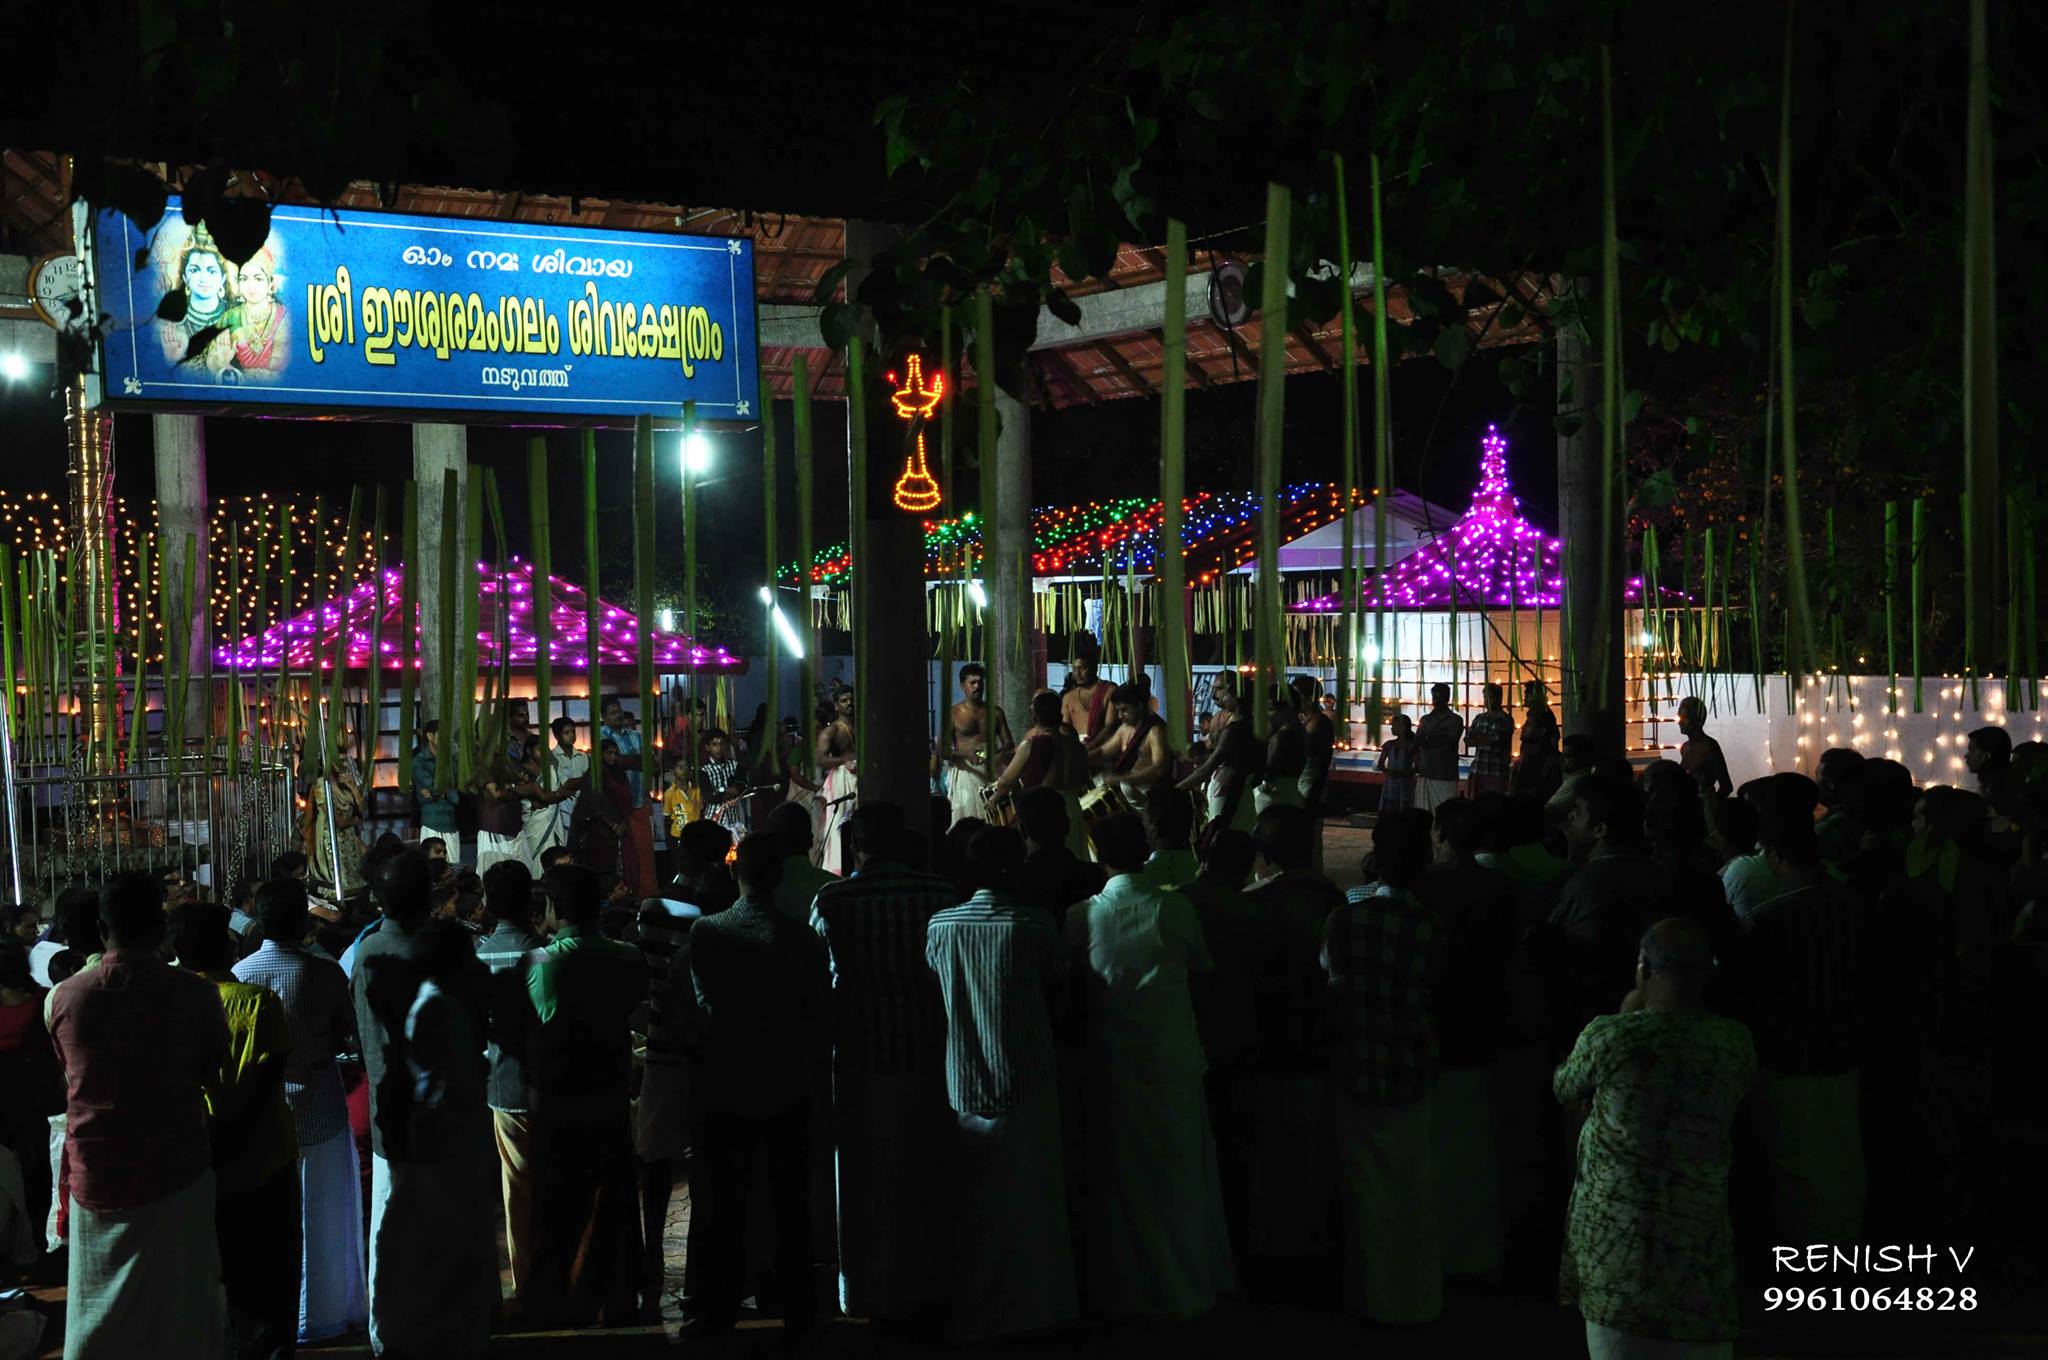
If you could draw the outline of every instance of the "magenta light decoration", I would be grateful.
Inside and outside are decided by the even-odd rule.
[[[404,565],[386,570],[388,608],[379,616],[376,590],[368,584],[349,592],[339,608],[311,609],[278,622],[260,634],[215,648],[215,663],[229,669],[252,670],[276,664],[281,653],[292,667],[310,667],[316,645],[332,648],[338,637],[346,642],[346,666],[351,669],[367,668],[378,655],[386,667],[402,669],[402,589]],[[506,606],[508,659],[530,665],[537,653],[537,637],[531,625],[531,603],[514,597],[531,596],[532,565],[514,557],[500,600],[496,584],[499,574],[487,563],[478,563],[480,601],[479,662],[486,667],[497,664],[498,631],[494,611]],[[583,668],[591,664],[586,649],[571,640],[565,652],[563,639],[581,640],[586,613],[584,590],[557,577],[552,580],[555,638],[549,656]],[[635,646],[640,621],[631,613],[608,605],[597,649],[600,666],[637,665]],[[656,650],[664,665],[678,665],[690,658],[696,666],[718,669],[737,668],[741,663],[724,648],[706,649],[690,639],[655,630]],[[417,636],[417,618],[409,621]]]
[[[1445,531],[1380,572],[1377,580],[1362,588],[1362,606],[1415,610],[1494,607],[1559,608],[1563,599],[1562,542],[1522,517],[1508,477],[1507,441],[1491,423],[1481,441],[1479,479],[1467,512]],[[1339,597],[1330,594],[1293,605],[1290,612],[1334,612],[1342,606]],[[1627,582],[1626,599],[1632,603],[1641,599],[1641,577]]]

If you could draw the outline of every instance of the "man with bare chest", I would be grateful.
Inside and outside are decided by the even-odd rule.
[[[1097,669],[1098,645],[1092,634],[1082,632],[1074,635],[1070,666],[1072,685],[1061,699],[1062,720],[1081,740],[1086,750],[1093,752],[1099,749],[1118,725],[1114,710],[1113,687],[1099,676]]]
[[[963,698],[951,707],[951,748],[944,753],[946,790],[953,822],[984,817],[986,811],[983,794],[991,781],[990,772],[1003,766],[1014,744],[1004,713],[985,700],[986,678],[983,666],[970,662],[958,672]],[[992,765],[990,750],[995,751]]]
[[[854,690],[841,684],[833,693],[833,720],[817,731],[815,755],[822,782],[817,801],[818,805],[814,850],[819,866],[834,874],[842,874],[847,866],[839,832],[854,811],[857,788],[857,748],[854,724]]]

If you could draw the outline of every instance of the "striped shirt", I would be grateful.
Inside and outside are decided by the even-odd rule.
[[[539,1023],[528,994],[527,975],[544,941],[527,927],[500,919],[489,934],[478,941],[477,956],[490,972],[487,1057],[489,1062],[488,1103],[491,1109],[523,1114],[531,1109],[531,1094],[525,1069],[534,1035]]]
[[[822,886],[816,896],[809,921],[826,945],[830,966],[835,1063],[853,1063],[879,1074],[902,1074],[941,1060],[947,1030],[938,985],[925,959],[926,931],[932,916],[955,904],[958,894],[948,881],[894,864],[870,864],[851,877]]]
[[[1063,944],[1049,914],[982,890],[966,902],[935,914],[926,930],[926,960],[938,979],[947,1022],[946,1073],[949,1102],[957,1112],[985,1116],[1001,1115],[1051,1086],[1055,1079],[1055,1051],[1045,992],[1046,981],[1064,966]]]
[[[289,1046],[283,1087],[301,1148],[313,1147],[347,1130],[348,1125],[344,1092],[336,1060],[338,1054],[355,1048],[355,1013],[347,978],[333,961],[316,957],[304,949],[267,940],[232,968],[235,979],[269,989],[281,998],[288,1026]]]

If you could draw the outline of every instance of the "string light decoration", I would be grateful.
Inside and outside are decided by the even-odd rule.
[[[1481,442],[1480,477],[1467,513],[1446,531],[1392,564],[1364,591],[1363,607],[1383,606],[1399,609],[1467,608],[1558,608],[1563,603],[1562,543],[1522,517],[1507,474],[1507,440],[1490,424]],[[1292,605],[1292,612],[1333,612],[1343,607],[1338,595],[1323,595]],[[1632,603],[1641,599],[1642,579],[1634,576],[1625,583],[1625,598]]]
[[[216,632],[228,629],[233,611],[233,531],[239,529],[242,621],[245,627],[267,626],[292,610],[311,607],[320,597],[337,598],[352,583],[341,578],[346,507],[291,504],[290,522],[294,554],[293,600],[283,600],[282,557],[278,531],[279,503],[266,491],[213,501],[209,509],[205,577],[209,612]],[[159,567],[167,555],[175,568],[182,560],[182,546],[166,547],[154,499],[138,516],[118,497],[113,508],[117,527],[113,556],[124,646],[130,645],[136,617],[144,619],[150,646],[144,662],[159,663],[164,632],[160,610]],[[61,571],[68,562],[70,543],[64,501],[48,492],[0,493],[0,529],[17,552],[40,550],[55,552]],[[375,532],[364,526],[356,545],[356,561],[367,561]],[[324,542],[319,557],[331,566],[319,579],[310,571],[316,539]],[[267,582],[259,584],[256,571],[259,560],[266,565]],[[259,602],[266,616],[256,616]]]
[[[925,426],[943,397],[945,386],[943,373],[933,374],[926,384],[922,356],[914,353],[907,358],[901,384],[891,395],[892,406],[898,418],[910,423],[915,433],[915,448],[893,488],[893,503],[904,512],[923,514],[937,508],[941,502],[941,491],[927,464]],[[892,384],[898,382],[897,375],[890,373],[885,376]]]
[[[1039,577],[1092,577],[1129,568],[1147,579],[1157,571],[1164,508],[1156,498],[1127,498],[1065,507],[1045,507],[1034,512],[1032,570]],[[1250,493],[1202,493],[1184,499],[1183,555],[1190,584],[1211,584],[1253,558],[1259,503]],[[932,580],[955,580],[978,569],[981,553],[980,522],[971,511],[956,518],[926,522],[926,574]],[[1282,488],[1283,537],[1291,540],[1337,519],[1344,512],[1344,495],[1332,484],[1304,483]],[[841,542],[818,552],[806,573],[795,562],[780,568],[779,577],[795,586],[835,587],[851,580],[851,550]],[[1377,491],[1353,490],[1351,507],[1368,504]]]
[[[216,664],[244,671],[275,667],[282,661],[291,669],[311,668],[317,642],[322,669],[331,670],[336,636],[346,637],[346,668],[365,669],[370,663],[373,630],[380,664],[395,671],[403,666],[403,564],[383,571],[385,609],[378,615],[378,580],[364,580],[346,594],[215,651]],[[533,565],[515,557],[503,570],[487,562],[476,563],[480,607],[477,638],[479,671],[497,666],[501,607],[510,665],[518,668],[534,665],[538,646],[532,623]],[[587,669],[592,662],[584,645],[587,604],[584,589],[551,575],[553,628],[549,653],[552,664]],[[740,672],[744,663],[723,647],[706,647],[679,635],[653,629],[655,662],[664,672]],[[629,611],[606,605],[602,608],[597,662],[602,666],[630,667],[638,664],[639,620]],[[415,644],[415,670],[422,669],[423,644]],[[417,617],[409,622],[417,636]]]

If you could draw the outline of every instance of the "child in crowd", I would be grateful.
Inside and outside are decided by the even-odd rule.
[[[1413,807],[1419,752],[1415,738],[1412,719],[1406,713],[1396,713],[1391,720],[1393,735],[1382,746],[1378,762],[1383,778],[1379,807],[1381,814]]]

